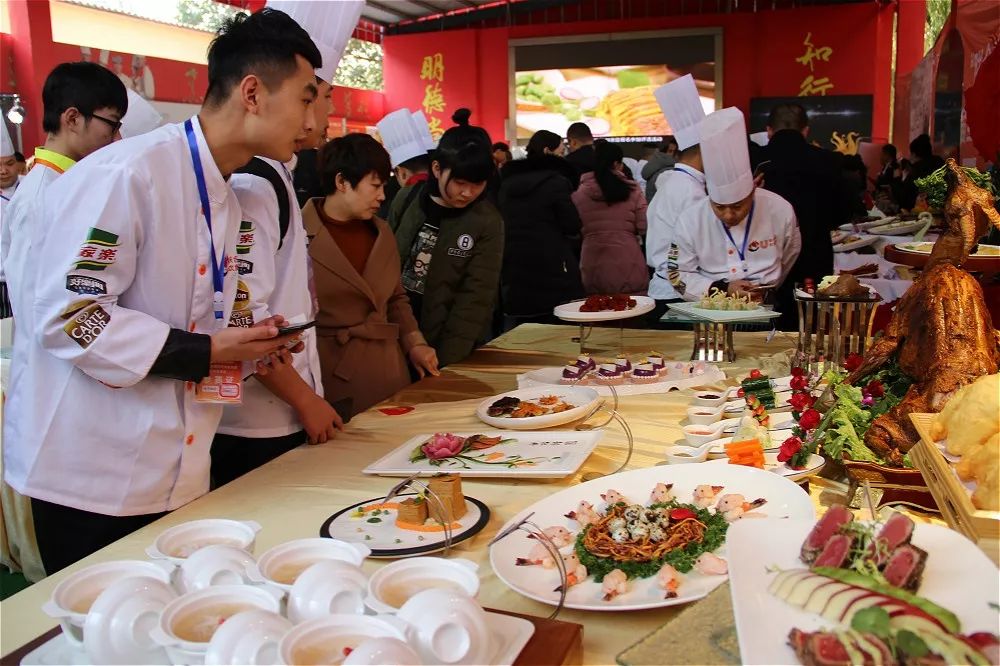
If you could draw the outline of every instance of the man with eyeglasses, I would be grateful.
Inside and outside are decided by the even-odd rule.
[[[24,178],[4,211],[0,264],[10,292],[11,305],[16,316],[23,303],[24,283],[21,279],[25,265],[29,263],[36,225],[56,222],[39,220],[37,211],[49,188],[60,175],[86,156],[120,138],[121,122],[128,108],[126,88],[114,73],[97,63],[73,62],[57,65],[46,79],[42,90],[43,110],[42,126],[47,135],[44,146],[35,148],[34,168]]]

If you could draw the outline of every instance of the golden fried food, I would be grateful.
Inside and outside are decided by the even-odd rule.
[[[972,454],[992,436],[1000,431],[1000,373],[982,377],[956,391],[942,411],[935,416],[931,431],[933,437],[938,440],[945,439],[948,453],[965,456]]]
[[[976,470],[977,486],[972,496],[972,502],[978,509],[990,511],[1000,511],[1000,436],[995,436],[979,450],[986,452],[989,449],[989,457],[984,461],[984,466]]]

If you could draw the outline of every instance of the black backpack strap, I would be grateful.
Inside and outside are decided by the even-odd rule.
[[[279,228],[280,232],[278,249],[280,249],[289,226],[290,220],[290,202],[286,184],[276,169],[259,157],[254,157],[245,165],[236,170],[236,173],[244,173],[254,175],[266,180],[273,186],[277,199],[279,214]]]

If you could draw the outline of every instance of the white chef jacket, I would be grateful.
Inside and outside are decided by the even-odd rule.
[[[210,448],[223,408],[195,402],[194,384],[148,375],[172,327],[207,334],[221,326],[214,315],[211,242],[218,257],[225,257],[223,323],[228,319],[236,290],[235,248],[240,217],[238,202],[217,168],[195,117],[193,123],[206,183],[214,234],[208,233],[183,124],[168,125],[141,136],[117,142],[97,152],[58,179],[41,204],[41,218],[59,222],[40,226],[33,250],[35,292],[31,335],[18,335],[31,344],[15,350],[4,427],[4,469],[6,481],[21,495],[108,515],[137,515],[173,510],[209,491]]]
[[[0,259],[3,269],[3,278],[7,281],[12,310],[18,315],[30,306],[30,300],[34,295],[30,278],[26,281],[24,273],[30,265],[33,269],[36,263],[32,256],[33,237],[36,226],[43,224],[38,222],[41,202],[46,198],[49,187],[61,176],[61,172],[39,163],[22,179],[16,195],[11,198],[3,212],[2,249]],[[19,328],[23,327],[19,321]]]
[[[747,229],[749,217],[729,230],[732,240],[725,233],[723,224],[713,212],[708,198],[689,208],[681,215],[676,232],[678,275],[675,287],[685,300],[693,301],[701,298],[715,281],[749,280],[761,284],[780,284],[788,273],[798,256],[801,248],[801,239],[792,205],[778,195],[756,187],[745,260],[741,260],[739,254]]]
[[[676,281],[677,267],[677,257],[673,241],[678,220],[682,212],[707,198],[704,173],[689,165],[678,163],[671,169],[665,171],[657,177],[655,194],[647,210],[646,256],[648,266],[655,270],[649,284],[648,295],[657,300],[682,298],[673,287],[671,277]]]
[[[6,257],[10,239],[9,219],[10,213],[10,209],[9,205],[12,200],[24,177],[19,175],[16,182],[11,187],[5,188],[0,188],[0,259],[0,279],[5,279],[6,271],[5,272]]]
[[[231,325],[251,325],[274,314],[281,314],[291,323],[305,323],[314,319],[315,313],[309,282],[309,262],[306,233],[288,169],[281,162],[261,158],[281,174],[290,204],[288,228],[279,250],[280,232],[278,205],[273,186],[266,179],[250,174],[238,173],[231,176],[230,183],[242,209],[242,220],[236,258],[241,290],[246,289],[248,307],[232,312]],[[245,437],[260,438],[285,436],[303,430],[296,411],[253,377],[244,383],[243,405],[226,405],[218,433]],[[308,329],[301,334],[306,349],[293,355],[293,366],[310,388],[323,396],[315,329]]]

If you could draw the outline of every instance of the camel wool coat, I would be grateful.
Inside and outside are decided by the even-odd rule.
[[[400,280],[400,261],[395,237],[386,222],[377,217],[373,219],[378,235],[361,275],[356,271],[325,227],[316,208],[322,205],[323,198],[308,200],[303,209],[303,220],[308,238],[318,310],[316,319],[317,343],[325,397],[332,405],[346,398],[352,399],[351,415],[359,413],[387,398],[411,383],[407,357],[411,348],[425,343]]]

